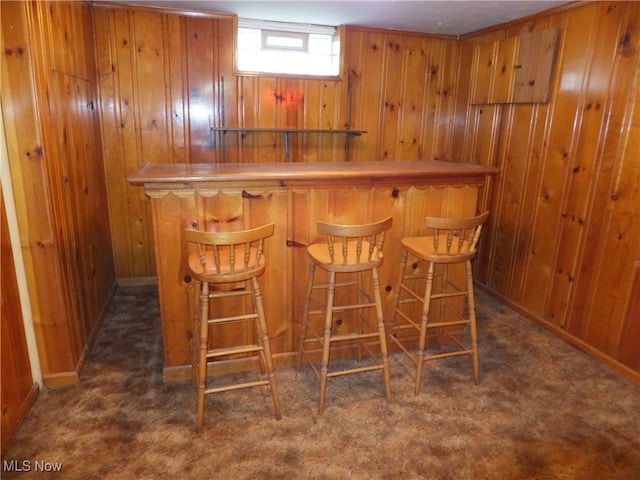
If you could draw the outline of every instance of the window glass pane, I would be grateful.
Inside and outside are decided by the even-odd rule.
[[[248,49],[261,50],[261,33],[259,29],[238,28],[238,34],[237,41],[239,49]]]
[[[331,53],[332,49],[332,37],[325,35],[318,35],[311,34],[309,37],[309,45],[308,49],[310,54],[322,54]]]
[[[316,75],[320,75],[321,72],[332,71],[332,57],[329,55],[309,55],[310,65],[310,73]]]
[[[299,38],[284,37],[274,36],[266,36],[266,44],[269,46],[281,47],[298,48],[303,48],[303,40]]]
[[[307,34],[299,33],[271,32],[272,31],[267,32],[263,31],[263,43],[262,48],[279,48],[299,50],[307,50]]]

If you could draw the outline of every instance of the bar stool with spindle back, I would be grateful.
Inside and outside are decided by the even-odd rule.
[[[265,270],[264,239],[273,234],[274,224],[270,223],[254,229],[231,232],[206,232],[189,229],[185,229],[185,237],[187,241],[196,245],[196,251],[189,256],[188,264],[193,278],[200,283],[199,300],[199,309],[194,330],[196,348],[193,364],[194,378],[198,388],[198,409],[197,424],[199,432],[203,427],[205,395],[232,390],[266,385],[270,387],[276,418],[281,419],[281,411],[264,311],[258,278]],[[262,379],[213,387],[207,387],[207,365],[209,360],[222,357],[228,357],[237,354],[252,354],[259,361]],[[255,326],[256,337],[254,343],[224,347],[211,348],[209,340],[209,326],[233,323],[244,322]],[[241,313],[237,315],[212,317],[210,311],[210,301],[225,298],[251,296],[252,313]]]
[[[387,402],[390,401],[391,394],[387,347],[378,270],[383,261],[382,250],[386,231],[391,227],[393,218],[389,217],[379,222],[361,225],[340,225],[317,222],[318,233],[326,237],[326,242],[314,243],[307,248],[309,259],[308,284],[305,302],[298,357],[298,370],[305,359],[320,382],[319,415],[324,412],[328,378],[382,369]],[[357,345],[358,360],[362,360],[362,352],[366,352],[371,360],[369,364],[351,368],[345,367],[329,371],[330,357],[332,344]],[[329,278],[328,283],[316,283],[316,266],[328,272]],[[306,347],[314,344],[322,349],[321,365],[319,370],[312,350]],[[310,319],[314,316],[324,317],[323,329],[320,333]],[[339,311],[348,316],[348,312],[356,313],[350,323],[334,317]],[[371,288],[365,289],[364,272],[370,272]],[[375,310],[375,326],[365,313]],[[341,304],[335,305],[337,288],[344,294],[339,296]],[[313,292],[326,292],[324,303],[320,295]],[[355,328],[347,329],[347,323],[355,324]],[[379,352],[373,350],[375,343],[379,345]],[[343,282],[335,280],[339,274]],[[373,290],[373,300],[369,293]]]
[[[471,261],[476,255],[476,248],[482,228],[488,217],[489,211],[478,216],[466,218],[442,218],[426,217],[426,226],[429,233],[425,236],[403,238],[401,242],[403,248],[398,285],[396,290],[394,311],[390,324],[390,338],[416,364],[415,395],[419,395],[421,384],[424,361],[462,355],[471,355],[473,364],[474,382],[479,383],[479,367],[475,302]],[[451,338],[454,347],[440,353],[427,354],[427,332],[432,329],[437,329]],[[439,299],[446,300],[453,297],[463,297],[466,302],[466,308],[454,308],[450,305],[441,306],[440,319],[431,318],[432,301]],[[449,264],[463,263],[465,267],[465,279],[462,287],[447,277]],[[427,273],[406,273],[409,255],[416,260],[427,262]],[[444,265],[442,289],[439,293],[433,293],[436,264]],[[422,303],[420,323],[411,318],[411,304]],[[417,292],[418,282],[427,279],[424,293]],[[451,327],[459,329],[452,334]],[[418,345],[415,353],[416,333]],[[468,333],[460,330],[468,327]],[[417,262],[412,268],[418,268]],[[410,335],[402,334],[408,331]]]

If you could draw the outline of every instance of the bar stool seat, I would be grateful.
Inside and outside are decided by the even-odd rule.
[[[382,370],[387,402],[391,395],[387,347],[378,270],[383,261],[382,250],[386,231],[391,227],[393,218],[389,217],[379,222],[361,225],[341,225],[317,222],[318,233],[326,237],[326,243],[315,243],[307,247],[309,259],[309,274],[298,353],[298,370],[304,357],[320,382],[319,414],[324,413],[328,377]],[[347,347],[356,345],[359,362],[364,351],[372,361],[368,364],[350,368],[346,367],[329,371],[332,347],[335,343]],[[316,267],[328,272],[329,278],[327,283],[320,283],[316,277]],[[323,329],[314,328],[313,316],[324,317]],[[365,287],[364,272],[370,272],[370,288]],[[318,348],[322,353],[320,369],[316,364]],[[375,310],[375,324],[366,313]],[[344,313],[344,318],[337,319],[335,313]],[[336,281],[339,274],[342,281]],[[307,347],[315,345],[316,350]],[[348,322],[349,312],[353,312]],[[374,350],[377,344],[379,352]],[[336,294],[337,288],[342,293]],[[336,304],[337,295],[340,303]]]
[[[233,232],[206,232],[190,229],[184,230],[186,241],[196,245],[196,251],[189,256],[188,263],[192,277],[200,284],[198,295],[199,312],[195,315],[194,340],[193,377],[198,389],[198,406],[197,423],[198,431],[202,430],[204,415],[205,395],[238,389],[265,386],[270,387],[276,418],[281,419],[281,409],[277,389],[270,346],[258,277],[264,273],[266,266],[264,251],[264,239],[274,233],[274,223],[252,229]],[[249,354],[259,361],[261,378],[258,380],[212,387],[207,386],[208,377],[207,368],[209,361],[218,358],[226,358],[239,354]],[[209,330],[211,326],[242,322],[253,325],[256,339],[245,344],[214,348],[210,346]],[[220,314],[212,316],[213,302],[224,298],[251,296],[251,313],[240,312],[236,315],[225,316]]]
[[[420,394],[424,361],[462,355],[471,355],[473,364],[474,382],[479,383],[479,367],[475,302],[471,261],[475,258],[477,245],[483,225],[487,220],[489,211],[477,216],[466,218],[443,218],[427,217],[425,221],[428,232],[425,236],[403,238],[401,242],[403,249],[401,258],[400,275],[396,289],[394,311],[390,324],[390,340],[400,348],[416,365],[415,394]],[[436,330],[449,336],[453,347],[440,353],[427,354],[427,331]],[[464,287],[450,279],[448,265],[462,263],[465,267]],[[409,256],[417,261],[411,265],[417,271],[419,260],[427,263],[426,274],[407,271]],[[445,266],[442,271],[441,291],[433,294],[437,263]],[[440,319],[432,318],[432,303],[439,299],[443,300],[440,311]],[[446,304],[447,300],[461,296],[467,305]],[[420,321],[413,318],[416,314],[414,304],[421,304]],[[419,290],[422,280],[426,280],[423,294]]]

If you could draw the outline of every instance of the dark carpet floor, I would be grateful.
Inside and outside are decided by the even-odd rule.
[[[253,389],[208,396],[204,432],[195,432],[195,387],[186,382],[162,383],[162,346],[156,289],[152,287],[119,288],[79,384],[42,391],[4,457],[2,478],[129,479],[461,479],[466,480],[529,479],[640,480],[640,388],[481,292],[478,296],[481,382],[474,387],[469,357],[427,363],[422,394],[413,396],[412,364],[401,354],[391,355],[393,402],[386,403],[379,372],[330,379],[325,414],[317,416],[318,382],[307,367],[298,372],[293,368],[279,368],[276,372],[284,414],[281,422],[274,419],[268,390]],[[10,471],[11,460],[28,467],[29,472]],[[61,472],[41,471],[57,464],[61,465]]]

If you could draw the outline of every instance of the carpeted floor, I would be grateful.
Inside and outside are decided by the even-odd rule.
[[[119,288],[79,385],[42,391],[4,458],[1,478],[130,479],[358,479],[459,479],[468,480],[523,479],[640,480],[640,388],[484,294],[479,294],[481,384],[474,387],[469,357],[428,363],[422,394],[413,396],[412,364],[401,354],[391,355],[393,402],[386,404],[379,372],[330,379],[325,414],[317,416],[318,383],[307,366],[299,372],[292,368],[276,369],[284,418],[275,421],[268,390],[250,389],[208,397],[204,433],[195,432],[195,388],[189,383],[162,384],[162,346],[156,289],[152,287]],[[60,464],[61,472],[41,471],[55,468]]]

